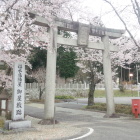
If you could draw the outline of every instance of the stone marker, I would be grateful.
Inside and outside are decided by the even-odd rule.
[[[24,120],[24,94],[25,90],[24,92],[25,78],[25,66],[24,62],[16,62],[14,63],[13,76],[13,87],[12,104],[12,121],[7,121],[8,125],[5,125],[9,128],[7,129],[11,129],[24,128],[31,127],[31,121]]]

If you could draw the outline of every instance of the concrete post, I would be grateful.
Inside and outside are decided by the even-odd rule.
[[[53,119],[54,115],[54,103],[55,91],[55,87],[56,83],[55,85],[56,75],[56,64],[57,48],[57,28],[50,28],[50,49],[48,49],[47,54],[47,61],[46,74],[46,78],[45,95],[45,99],[44,114],[45,112],[44,117],[44,119],[49,119],[49,120]]]
[[[107,117],[111,117],[113,113],[114,115],[115,111],[114,98],[113,88],[112,79],[111,66],[110,51],[109,38],[108,36],[104,36],[103,38],[102,36],[103,45],[104,43],[103,58],[103,68],[104,70],[105,84],[106,100],[107,106]]]

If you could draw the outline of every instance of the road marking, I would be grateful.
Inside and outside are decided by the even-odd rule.
[[[76,138],[70,139],[67,140],[76,140],[81,139],[90,135],[94,132],[94,129],[90,128],[88,128],[89,130],[90,131],[86,134],[82,136]]]

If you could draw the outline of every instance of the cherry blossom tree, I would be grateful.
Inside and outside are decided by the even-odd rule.
[[[50,36],[46,34],[46,41],[44,42],[39,40],[41,39],[38,37],[47,32],[48,28],[46,27],[38,26],[34,24],[35,19],[32,13],[34,13],[42,17],[46,18],[52,27],[54,26],[53,22],[53,18],[57,16],[62,17],[70,17],[68,14],[69,12],[66,7],[67,7],[69,2],[72,7],[72,2],[72,1],[76,4],[73,7],[76,6],[77,0],[61,0],[56,1],[42,0],[0,0],[0,61],[1,61],[5,62],[8,66],[12,68],[15,61],[24,61],[27,66],[31,68],[31,66],[27,59],[30,54],[31,46],[37,47],[40,46],[46,46],[45,49],[49,48],[49,46]]]
[[[46,81],[45,77],[46,73],[46,69],[43,67],[37,69],[33,71],[32,70],[31,76],[32,74],[32,77],[36,79],[39,85],[39,99],[41,100],[42,95],[45,89],[45,79]]]
[[[131,57],[132,54],[135,58],[134,62],[130,63],[129,62],[129,67],[125,67],[127,69],[129,69],[129,73],[130,71],[130,64],[134,64],[136,66],[140,61],[140,45],[139,41],[140,23],[140,2],[137,0],[128,0],[122,3],[122,1],[118,0],[119,1],[109,0],[102,0],[110,6],[112,10],[106,13],[114,15],[118,18],[124,27],[127,32],[127,36],[130,36],[131,40],[132,40],[131,45],[134,46],[138,46],[134,48],[137,50],[137,53],[133,53],[131,49],[130,51],[132,52],[131,55],[125,52],[126,55],[125,56]],[[121,69],[124,68],[124,66],[121,66]],[[122,81],[122,77],[121,80],[119,81]],[[123,85],[124,84],[120,85],[123,86]],[[130,81],[130,76],[129,79]]]
[[[93,105],[94,103],[94,92],[96,84],[103,80],[102,63],[102,51],[92,50],[82,49],[78,49],[76,50],[79,62],[77,64],[87,76],[87,78],[90,84],[89,94],[88,101],[88,105]],[[140,58],[137,52],[139,43],[138,42],[134,36],[134,34],[132,38],[132,34],[130,34],[130,38],[125,36],[124,36],[121,38],[113,40],[110,40],[111,43],[119,47],[119,51],[118,53],[114,52],[110,52],[111,57],[112,61],[112,75],[113,77],[117,75],[117,70],[119,65],[120,66],[124,68],[129,68],[125,66],[127,65],[125,64],[130,64],[134,62],[138,62]],[[91,11],[87,11],[89,12],[88,17],[85,13],[85,15],[82,15],[82,17],[80,20],[83,22],[89,23],[96,26],[104,26],[104,25],[98,16],[90,16]],[[101,40],[102,39],[95,37],[93,37],[88,40],[95,42],[100,42]],[[126,25],[125,28],[129,33],[130,33],[127,27]],[[107,0],[103,0],[105,1]]]
[[[85,49],[80,48],[75,50],[77,54],[78,60],[77,66],[79,66],[83,73],[85,73],[87,76],[87,80],[89,83],[90,84],[88,98],[88,105],[90,106],[94,104],[94,93],[96,85],[97,84],[102,81],[103,81],[104,77],[103,72],[102,56],[102,52],[101,50]],[[124,65],[129,64],[135,62],[137,62],[139,59],[137,52],[137,47],[129,37],[124,36],[122,37],[114,40],[110,40],[110,44],[111,43],[117,46],[118,46],[119,50],[118,52],[110,52],[111,59],[112,63],[112,77],[116,76],[117,74],[118,66],[120,66],[126,68],[128,68]],[[96,37],[92,38],[91,37],[90,41],[99,42],[102,40],[99,38],[94,38]]]
[[[114,12],[116,16],[117,16],[124,26],[125,29],[129,35],[131,39],[132,39],[134,44],[138,47],[138,51],[140,51],[140,45],[138,39],[140,27],[140,2],[137,0],[127,0],[127,3],[123,4],[122,5],[122,1],[106,0],[102,0],[105,2],[110,5],[110,7],[114,10],[110,13],[113,13]]]

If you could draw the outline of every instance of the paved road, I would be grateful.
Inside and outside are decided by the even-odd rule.
[[[114,97],[114,100],[115,104],[131,104],[133,98],[134,99],[140,99],[140,97]],[[86,104],[87,104],[87,100],[89,99],[86,98],[79,98],[78,100],[77,98],[77,103]],[[99,102],[102,103],[106,103],[106,98],[96,98],[94,99],[95,103]]]
[[[70,122],[75,124],[75,126],[80,127],[89,127],[94,129],[94,133],[87,137],[80,140],[140,140],[140,119],[135,119],[132,117],[111,118],[106,118],[102,117],[106,114],[103,113],[90,111],[80,110],[80,108],[84,105],[74,103],[70,102],[72,103],[57,103],[56,106],[56,120],[60,121],[61,122]],[[25,105],[25,114],[27,114],[42,119],[44,114],[43,112],[43,108],[33,107],[29,105]],[[83,134],[87,132],[85,131],[84,131]],[[68,138],[64,139],[67,140],[68,140]]]

